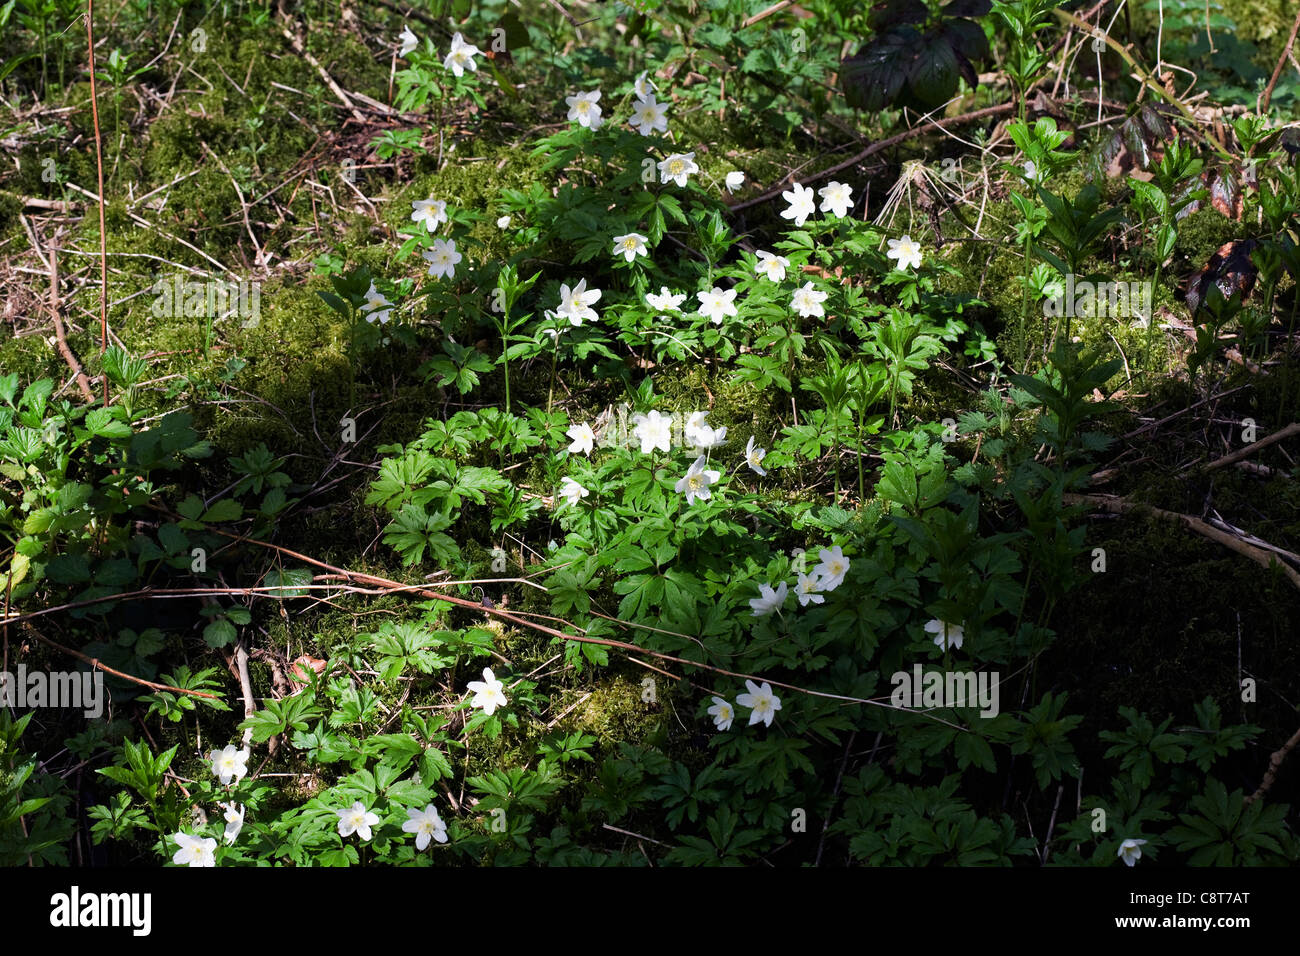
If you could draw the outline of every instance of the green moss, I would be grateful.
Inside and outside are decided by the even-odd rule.
[[[623,676],[600,677],[588,698],[572,714],[570,719],[575,728],[596,737],[603,748],[616,749],[619,742],[639,743],[659,731],[664,717],[664,708],[672,705],[667,701],[668,681],[656,675],[648,675],[646,680],[653,681],[656,701],[652,703],[642,699],[648,685]]]

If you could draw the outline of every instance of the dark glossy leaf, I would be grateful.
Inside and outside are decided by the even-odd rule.
[[[933,109],[952,97],[958,88],[959,75],[955,53],[943,36],[935,36],[915,54],[907,74],[908,89],[917,103],[925,109]]]
[[[868,22],[873,30],[881,33],[901,24],[924,24],[929,16],[928,7],[920,0],[885,0],[872,6]]]
[[[963,19],[955,19],[944,24],[942,34],[956,52],[971,60],[980,60],[988,58],[991,52],[984,30],[974,21]]]
[[[842,62],[840,73],[848,105],[869,112],[876,112],[890,105],[898,95],[905,79],[905,68],[910,52],[921,40],[921,34],[911,27],[903,27],[878,37],[862,47],[854,56]]]
[[[958,17],[981,17],[987,15],[992,9],[992,0],[954,0],[943,7],[942,12],[945,16]]]

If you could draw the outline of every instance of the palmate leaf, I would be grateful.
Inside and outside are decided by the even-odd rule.
[[[441,532],[453,523],[448,516],[441,513],[427,514],[421,506],[405,505],[385,529],[382,541],[400,553],[406,566],[420,562],[427,548],[437,560],[448,564],[458,558],[459,550],[454,540]]]

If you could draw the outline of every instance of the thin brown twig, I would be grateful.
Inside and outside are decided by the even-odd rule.
[[[211,699],[219,699],[218,695],[170,685],[161,684],[145,680],[115,669],[80,652],[67,647],[41,634],[29,622],[24,622],[27,629],[36,639],[62,652],[80,660],[104,672],[128,681],[154,690],[178,694],[184,694]]]
[[[1258,102],[1258,112],[1261,116],[1267,112],[1273,91],[1279,79],[1300,31],[1300,13],[1298,13],[1290,34],[1268,83]]]
[[[1300,588],[1300,571],[1277,559],[1268,551],[1250,544],[1231,534],[1216,528],[1196,517],[1114,497],[1101,495],[1066,494],[1062,496],[1066,504],[1082,504],[1115,514],[1122,514],[1130,512],[1149,513],[1154,516],[1179,521],[1197,533],[1251,559],[1266,569],[1277,566],[1299,590]]]
[[[66,333],[59,309],[60,305],[58,263],[58,244],[59,234],[57,231],[49,246],[49,278],[50,284],[49,307],[54,325],[58,348],[65,362],[73,372],[77,384],[88,403],[93,403],[95,398],[88,379],[66,340]]]
[[[1208,471],[1227,466],[1235,463],[1270,445],[1300,433],[1300,423],[1293,422],[1283,428],[1247,445],[1240,449],[1204,465],[1195,470]],[[1190,468],[1184,471],[1194,470]]]
[[[1272,754],[1269,765],[1259,787],[1255,793],[1244,799],[1243,804],[1248,805],[1263,796],[1271,787],[1275,780],[1277,772],[1289,753],[1300,744],[1300,728],[1281,748]]]
[[[93,25],[94,11],[93,0],[87,0],[86,24],[87,28],[92,120],[96,149],[96,162],[98,181],[98,204],[101,262],[100,316],[101,322],[101,339],[100,356],[102,365],[108,342],[107,313],[108,279],[104,191],[102,140],[98,118]],[[106,373],[103,377],[103,403],[106,408],[109,403],[109,381]]]

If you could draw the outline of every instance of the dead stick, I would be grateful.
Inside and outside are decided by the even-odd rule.
[[[1285,427],[1263,438],[1248,444],[1238,450],[1207,464],[1200,466],[1199,470],[1207,471],[1233,464],[1253,454],[1263,448],[1292,436],[1300,433],[1300,423],[1291,423]]]
[[[27,630],[38,640],[50,646],[84,662],[104,672],[138,685],[158,691],[195,696],[211,699],[219,699],[217,695],[185,688],[151,682],[117,670],[102,663],[96,659],[62,645],[39,633],[30,624],[26,623]]]
[[[365,122],[365,116],[355,105],[327,72],[317,59],[306,49],[304,43],[290,30],[288,25],[291,20],[281,4],[280,13],[283,19],[281,26],[281,32],[290,43],[297,54],[307,61],[316,70],[318,74],[338,100],[352,113],[353,118],[359,122]]]
[[[1213,527],[1196,517],[1128,501],[1122,498],[1096,495],[1065,494],[1062,499],[1068,504],[1082,504],[1115,514],[1122,514],[1130,512],[1147,512],[1154,516],[1182,522],[1189,528],[1202,536],[1219,543],[1254,561],[1267,569],[1276,566],[1300,589],[1300,572],[1288,565],[1275,559],[1269,552],[1249,544],[1234,536]]]
[[[741,27],[746,28],[791,5],[792,0],[782,0],[776,3],[743,21]]]
[[[58,241],[59,235],[57,232],[49,248],[50,278],[49,306],[55,329],[58,348],[66,363],[74,374],[79,388],[88,403],[94,403],[94,394],[78,360],[66,341],[66,334],[59,310]]]
[[[1294,735],[1284,744],[1282,748],[1271,755],[1269,766],[1259,787],[1255,793],[1245,799],[1243,803],[1247,805],[1258,799],[1272,787],[1278,770],[1287,756],[1300,742],[1300,729]]]
[[[22,202],[25,207],[63,212],[68,212],[74,207],[75,203],[56,200],[51,200],[35,197],[23,197]]]
[[[101,258],[101,288],[100,293],[101,342],[100,357],[102,364],[107,347],[108,334],[107,321],[108,282],[103,167],[102,142],[98,117],[94,47],[93,20],[93,0],[87,0],[86,24],[87,28],[92,119],[96,148],[96,160],[98,180],[98,203]],[[109,403],[109,379],[106,372],[103,377],[103,403],[106,408]]]
[[[1258,104],[1258,112],[1261,116],[1266,113],[1270,102],[1271,96],[1286,62],[1300,32],[1300,13],[1296,18],[1287,41],[1270,79]]]

